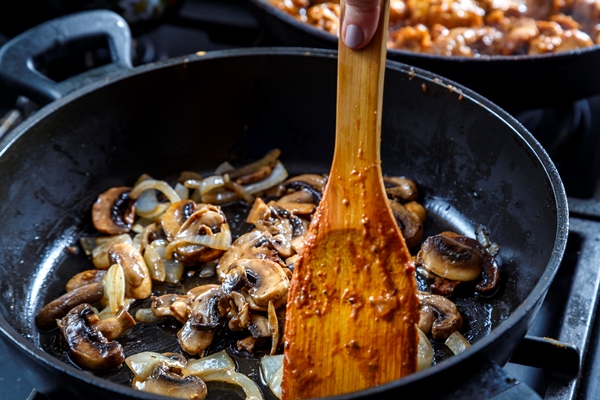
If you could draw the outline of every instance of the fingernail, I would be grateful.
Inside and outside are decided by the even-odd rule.
[[[347,27],[346,31],[345,40],[346,45],[351,48],[355,48],[361,45],[364,39],[363,31],[357,26],[352,24]]]

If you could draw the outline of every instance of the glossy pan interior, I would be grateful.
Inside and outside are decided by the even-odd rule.
[[[160,179],[175,179],[181,170],[209,171],[223,161],[241,162],[257,158],[277,146],[290,173],[313,172],[328,173],[334,138],[336,69],[335,51],[283,48],[227,51],[170,60],[117,73],[50,104],[0,141],[0,250],[0,326],[1,338],[41,392],[78,399],[84,392],[87,399],[116,398],[156,398],[75,368],[62,357],[55,357],[42,350],[49,347],[46,335],[40,335],[32,320],[41,306],[61,293],[67,278],[91,265],[82,255],[71,255],[65,249],[91,230],[90,208],[98,193],[114,185],[130,185],[144,172]],[[565,246],[568,223],[565,193],[554,166],[534,138],[505,112],[469,90],[452,86],[435,75],[391,62],[386,70],[382,136],[382,161],[385,174],[409,176],[418,183],[430,216],[429,227],[447,227],[471,236],[478,223],[486,227],[501,248],[502,286],[497,296],[489,301],[489,313],[480,338],[467,352],[407,378],[350,397],[374,396],[432,387],[432,382],[450,382],[484,362],[506,363],[531,322],[558,267]],[[125,344],[128,355],[147,347],[133,342]],[[123,373],[112,377],[123,382]],[[151,339],[161,343],[160,333]]]

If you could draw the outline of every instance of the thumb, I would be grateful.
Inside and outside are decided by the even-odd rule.
[[[359,49],[365,47],[371,40],[376,30],[379,18],[380,8],[380,0],[346,0],[344,18],[341,29],[341,35],[342,39],[347,46],[354,49]]]

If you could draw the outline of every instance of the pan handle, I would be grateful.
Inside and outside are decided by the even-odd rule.
[[[9,41],[0,48],[0,78],[13,87],[20,93],[40,104],[46,104],[56,100],[75,90],[80,88],[118,70],[132,68],[131,55],[131,33],[126,21],[116,13],[106,10],[92,10],[68,15],[48,21],[24,32]],[[58,82],[40,72],[36,64],[43,56],[75,44],[96,43],[100,40],[105,40],[108,45],[111,62],[96,68],[88,70]]]

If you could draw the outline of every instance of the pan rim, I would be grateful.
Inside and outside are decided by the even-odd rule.
[[[333,398],[352,399],[365,396],[373,396],[391,389],[397,389],[421,379],[452,368],[491,347],[499,336],[506,334],[524,315],[531,311],[546,293],[557,271],[565,251],[569,227],[568,204],[565,190],[555,165],[537,140],[512,116],[489,100],[462,85],[425,70],[395,61],[388,60],[386,68],[413,75],[445,88],[449,85],[458,89],[464,97],[485,109],[510,127],[527,148],[536,158],[546,173],[554,195],[557,222],[555,243],[545,270],[533,289],[515,310],[489,334],[473,344],[472,349],[450,358],[435,366],[381,386]],[[263,48],[223,50],[178,57],[117,72],[77,90],[58,100],[44,107],[13,130],[0,139],[0,157],[21,136],[33,126],[61,107],[101,88],[130,78],[134,76],[165,68],[175,67],[205,60],[257,56],[312,56],[326,58],[336,58],[338,52],[334,50],[308,48],[267,47]],[[15,345],[19,347],[34,359],[77,379],[135,398],[144,399],[167,399],[167,397],[136,391],[130,387],[104,379],[81,370],[72,365],[63,362],[46,353],[16,331],[4,318],[0,316],[0,332]]]
[[[395,54],[410,58],[430,60],[443,58],[446,61],[460,64],[471,63],[477,64],[492,61],[497,61],[501,63],[519,61],[534,62],[560,58],[568,58],[585,53],[595,51],[600,49],[600,44],[595,44],[591,46],[561,52],[530,55],[518,55],[508,56],[502,55],[471,57],[459,56],[443,56],[425,53],[414,52],[400,49],[387,49],[388,53]],[[307,31],[311,36],[327,42],[333,47],[337,47],[337,36],[304,22],[299,21],[289,14],[273,5],[267,0],[250,0],[251,2],[264,11],[296,29]]]

